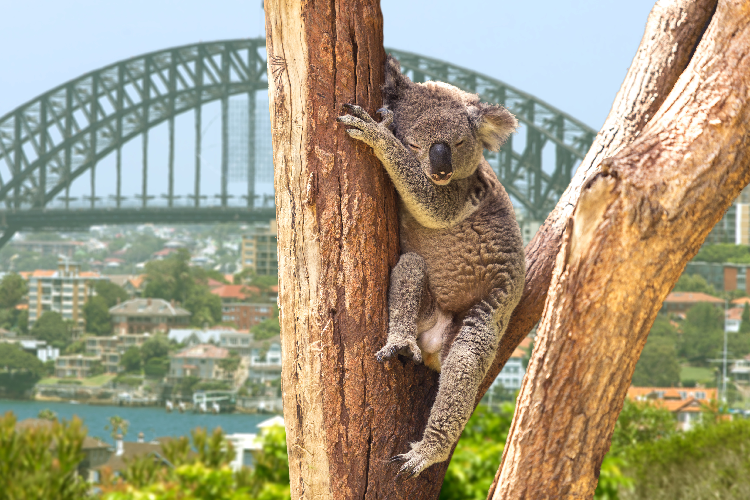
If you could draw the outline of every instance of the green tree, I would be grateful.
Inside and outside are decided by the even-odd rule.
[[[169,369],[169,359],[165,357],[151,357],[148,361],[144,363],[144,373],[147,377],[158,378],[162,378],[168,373]]]
[[[720,263],[750,263],[750,247],[743,245],[738,245],[721,243],[719,244],[704,245],[694,258],[693,261]]]
[[[708,294],[713,296],[717,296],[716,290],[700,275],[696,274],[692,275],[684,274],[680,276],[680,277],[673,290],[676,292],[699,292]]]
[[[723,345],[723,311],[709,303],[699,303],[689,309],[683,322],[683,337],[679,350],[679,354],[688,360],[691,364],[704,366],[708,364],[708,360],[717,357]]]
[[[621,454],[629,448],[641,444],[652,442],[672,436],[677,432],[675,417],[667,410],[654,405],[649,401],[633,401],[626,399],[615,426],[614,432],[612,437],[610,453]]]
[[[13,273],[7,273],[0,282],[0,309],[12,309],[24,299],[28,292],[28,288],[25,280],[20,275]]]
[[[19,346],[15,344],[4,343],[0,343],[0,389],[7,395],[14,397],[21,397],[35,385],[45,374],[45,368],[43,363],[35,356],[26,352]]]
[[[96,284],[94,289],[97,296],[102,297],[106,302],[108,308],[114,307],[118,302],[123,302],[129,299],[129,295],[125,289],[116,284],[106,280],[99,280]]]
[[[649,336],[646,344],[636,365],[632,380],[632,385],[643,387],[649,386],[664,387],[670,387],[677,386],[680,381],[680,366],[674,341],[666,337],[658,336]]]
[[[43,340],[56,347],[64,348],[71,341],[71,335],[69,326],[63,319],[59,313],[51,311],[47,311],[35,322],[31,330],[31,335],[38,340]]]
[[[110,431],[112,439],[116,439],[118,434],[122,435],[124,439],[124,437],[127,433],[129,426],[129,421],[128,421],[117,415],[115,415],[109,418],[109,422],[104,429]]]
[[[267,319],[252,327],[250,331],[253,335],[253,340],[265,340],[280,335],[280,326],[278,316]]]
[[[108,305],[106,299],[97,295],[90,297],[84,306],[83,311],[86,326],[86,330],[97,335],[108,335],[112,333],[112,327],[111,318]]]
[[[146,266],[146,273],[147,285],[144,291],[144,296],[178,301],[192,313],[191,322],[194,326],[213,325],[221,321],[221,298],[211,293],[207,285],[208,278],[216,274],[199,268],[190,266],[190,253],[184,249],[180,250],[164,260],[149,262]],[[222,275],[220,280],[225,281]]]
[[[154,358],[165,358],[169,352],[169,342],[166,336],[157,334],[151,337],[142,344],[140,348],[141,359],[144,365],[150,360]]]
[[[727,341],[728,345],[728,350],[731,354],[732,357],[738,358],[743,357],[750,353],[750,306],[746,303],[743,310],[739,332],[735,333],[728,333],[728,337]]]
[[[90,366],[89,372],[89,376],[92,377],[104,374],[105,372],[104,366],[102,364],[100,360],[95,360],[97,361],[92,362]]]
[[[141,359],[140,350],[134,346],[130,346],[125,352],[122,356],[120,361],[120,365],[125,369],[125,372],[130,373],[140,372],[141,368]]]

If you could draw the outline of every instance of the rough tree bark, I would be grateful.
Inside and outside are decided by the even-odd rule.
[[[750,179],[750,6],[745,0],[719,0],[708,27],[684,71],[661,106],[636,137],[610,158],[599,157],[601,169],[583,184],[573,215],[567,218],[534,351],[516,409],[516,413],[491,498],[590,498],[636,363],[663,300],[708,233]]]
[[[726,76],[709,55],[726,50],[731,33],[716,34],[718,13],[698,52],[692,54],[716,5],[716,0],[661,0],[652,12],[642,44],[608,119],[563,198],[527,250],[528,274],[524,298],[515,313],[480,398],[515,348],[540,317],[549,288],[552,294],[499,476],[501,487],[490,492],[495,498],[522,497],[590,496],[609,435],[657,304],[722,211],[747,179],[738,173],[744,155],[730,140],[740,134],[746,96],[719,118],[711,116],[724,102],[701,101],[712,91],[727,99]],[[383,64],[382,17],[376,0],[308,2],[269,0],[266,5],[269,88],[273,131],[279,246],[284,398],[293,498],[437,498],[447,463],[432,467],[416,480],[396,481],[387,459],[420,437],[436,390],[436,375],[410,362],[387,370],[373,359],[385,339],[387,275],[398,254],[395,195],[380,165],[367,148],[349,139],[334,121],[344,103],[357,103],[372,114],[379,106]],[[648,289],[642,304],[622,287],[635,285]],[[688,240],[677,236],[679,228],[702,217]],[[601,375],[617,382],[600,394],[604,377],[592,382],[592,372],[601,369]],[[734,9],[735,27],[746,13],[737,1],[721,8]],[[713,201],[706,193],[712,182],[726,190]],[[620,152],[592,182],[602,160]],[[574,222],[569,222],[585,184],[584,196]],[[609,331],[589,331],[593,324],[613,326]],[[640,253],[626,261],[628,243]],[[737,54],[733,62],[739,70],[747,62]],[[645,288],[642,280],[655,276],[659,282]],[[616,353],[606,364],[595,356]],[[613,350],[601,351],[601,343],[613,342]],[[683,71],[682,88],[671,91]],[[674,96],[678,95],[695,100],[685,104]],[[561,434],[573,430],[577,441]],[[721,28],[731,27],[724,14]],[[572,456],[566,442],[577,445]],[[678,120],[692,117],[689,127]]]
[[[385,344],[387,320],[386,296],[389,271],[398,257],[398,235],[395,193],[385,171],[367,146],[352,140],[335,121],[345,103],[359,104],[373,116],[380,105],[385,55],[382,42],[382,17],[378,0],[348,0],[322,1],[269,0],[265,1],[270,106],[273,140],[278,232],[280,317],[282,332],[282,385],[293,498],[436,498],[441,486],[442,472],[436,468],[413,481],[395,481],[395,468],[387,459],[408,449],[409,442],[418,440],[426,422],[437,385],[436,374],[412,363],[391,363],[389,370],[375,361],[375,353]]]

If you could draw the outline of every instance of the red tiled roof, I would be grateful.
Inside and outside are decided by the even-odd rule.
[[[220,287],[225,285],[225,283],[220,282],[211,278],[209,278],[207,282],[208,287],[212,289],[215,288]]]
[[[519,348],[516,348],[511,356],[511,358],[522,358],[527,356],[526,352],[525,352]]]
[[[743,312],[744,312],[744,308],[740,307],[734,307],[736,308],[731,308],[727,310],[727,319],[734,320],[741,320]]]
[[[731,301],[731,304],[736,305],[741,305],[743,308],[745,304],[749,304],[750,302],[750,297],[742,297]]]
[[[699,292],[671,292],[664,301],[666,303],[698,303],[703,302],[723,304],[725,300]]]

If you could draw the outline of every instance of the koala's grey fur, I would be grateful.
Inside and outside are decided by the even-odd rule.
[[[521,235],[509,197],[483,156],[483,148],[497,150],[518,125],[514,116],[504,108],[480,102],[478,96],[441,82],[414,83],[401,73],[399,63],[389,55],[386,65],[386,83],[383,90],[385,108],[380,110],[383,120],[378,124],[359,106],[346,105],[349,114],[338,119],[347,126],[349,135],[371,146],[391,177],[400,196],[400,237],[403,254],[392,271],[389,292],[389,327],[387,344],[376,354],[381,362],[402,353],[440,372],[439,389],[421,442],[411,444],[411,450],[393,459],[405,462],[398,473],[416,476],[432,464],[446,460],[472,412],[478,388],[492,362],[512,312],[521,297],[524,284],[525,264]]]

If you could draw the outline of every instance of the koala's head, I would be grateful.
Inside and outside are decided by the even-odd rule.
[[[399,62],[389,55],[386,62],[383,96],[384,105],[394,113],[393,134],[416,155],[426,176],[435,184],[446,185],[452,180],[465,178],[473,174],[480,163],[484,148],[496,152],[518,125],[516,118],[507,110],[500,106],[480,102],[479,97],[442,82],[429,81],[424,83],[414,83],[401,72]]]

